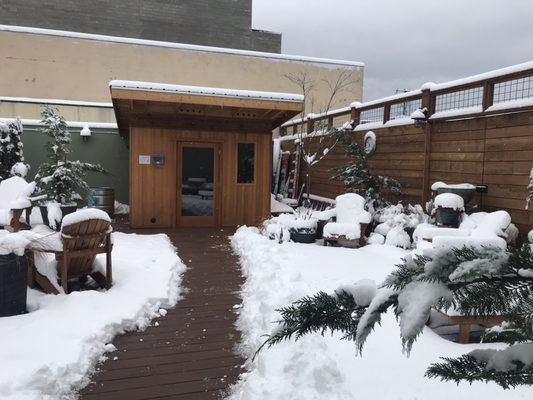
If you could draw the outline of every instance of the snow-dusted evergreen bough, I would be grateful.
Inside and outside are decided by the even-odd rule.
[[[284,340],[293,338],[297,340],[304,335],[311,333],[341,332],[344,339],[354,341],[360,354],[367,338],[380,322],[382,314],[392,308],[399,322],[404,350],[408,355],[414,342],[423,329],[433,307],[445,310],[453,308],[461,314],[482,316],[507,315],[509,321],[488,331],[483,340],[507,342],[510,346],[503,350],[477,350],[457,358],[444,358],[442,362],[430,365],[425,375],[458,382],[493,381],[504,388],[533,384],[533,253],[530,245],[525,245],[521,248],[505,250],[487,247],[470,247],[441,249],[435,252],[432,257],[409,255],[383,283],[379,288],[371,281],[364,280],[348,287],[344,286],[331,294],[320,292],[313,296],[303,298],[279,310],[282,318],[278,328],[262,346],[271,346]]]

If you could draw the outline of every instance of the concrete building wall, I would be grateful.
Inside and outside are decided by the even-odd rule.
[[[24,26],[137,38],[262,51],[281,52],[281,35],[276,33],[252,30],[252,0],[246,0],[71,0],[0,0],[0,24]]]
[[[111,40],[95,40],[94,36],[86,35],[57,36],[52,32],[35,34],[31,30],[18,32],[0,28],[0,95],[5,96],[106,102],[110,101],[108,82],[115,79],[254,90],[299,93],[299,88],[287,79],[287,75],[304,73],[316,83],[312,94],[314,109],[308,103],[307,112],[322,112],[329,95],[329,90],[324,80],[335,80],[343,71],[350,70],[353,76],[352,84],[338,97],[332,108],[343,106],[362,99],[363,67],[358,63],[309,60],[273,54],[213,50],[208,48],[189,48],[168,43],[146,42],[124,43]]]
[[[0,118],[14,118],[18,116],[24,119],[39,120],[45,99],[77,100],[83,102],[111,102],[108,81],[115,79],[148,81],[165,83],[293,93],[299,93],[299,89],[285,77],[289,74],[305,74],[317,84],[312,94],[314,110],[309,100],[306,112],[322,112],[330,92],[323,80],[333,80],[347,70],[353,74],[353,81],[349,88],[339,96],[333,107],[340,107],[362,99],[363,67],[357,63],[302,59],[272,54],[255,54],[192,48],[188,49],[170,44],[140,43],[120,43],[108,40],[99,40],[87,35],[59,36],[47,33],[36,34],[34,30],[15,32],[0,26]],[[129,152],[126,142],[118,134],[117,129],[92,129],[93,135],[88,142],[81,142],[79,126],[71,129],[73,137],[72,158],[102,164],[111,174],[107,176],[90,175],[89,180],[90,185],[114,187],[119,201],[128,202],[129,172],[128,168]],[[56,105],[67,121],[115,123],[114,110],[109,106],[82,105]],[[48,139],[38,132],[34,122],[25,124],[23,139],[26,157],[35,172],[44,157],[44,143]],[[21,97],[35,99],[35,102],[12,99],[1,100],[5,97]]]

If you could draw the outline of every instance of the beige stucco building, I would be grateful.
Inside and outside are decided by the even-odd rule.
[[[112,79],[273,92],[301,93],[300,88],[286,76],[304,76],[315,85],[307,99],[305,113],[324,111],[330,93],[326,81],[334,82],[342,74],[350,76],[350,83],[336,98],[330,108],[340,107],[362,98],[364,64],[356,62],[320,59],[262,52],[90,34],[4,25],[0,25],[0,120],[22,117],[24,126],[24,154],[33,174],[44,160],[43,149],[47,139],[39,130],[40,115],[46,103],[58,108],[67,121],[72,135],[71,157],[100,164],[111,174],[89,176],[89,183],[94,186],[112,186],[115,190],[116,198],[122,202],[128,202],[129,172],[128,166],[130,155],[128,140],[119,135],[108,85]],[[80,137],[81,128],[87,125],[93,136],[89,139]]]
[[[38,119],[42,104],[48,99],[61,100],[56,102],[68,121],[101,122],[114,123],[114,116],[110,101],[108,82],[114,79],[279,92],[299,93],[300,89],[286,77],[305,74],[315,87],[309,96],[306,112],[321,112],[324,108],[330,93],[326,81],[334,82],[341,73],[351,73],[351,84],[336,99],[332,107],[340,106],[361,100],[364,64],[357,62],[341,61],[193,45],[49,30],[0,25],[0,118],[10,118],[17,116],[27,119]]]

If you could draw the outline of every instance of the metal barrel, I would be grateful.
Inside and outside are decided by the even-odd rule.
[[[109,187],[99,187],[95,188],[91,188],[91,195],[89,201],[90,206],[105,211],[112,219],[114,216],[114,202],[115,200],[114,189]]]

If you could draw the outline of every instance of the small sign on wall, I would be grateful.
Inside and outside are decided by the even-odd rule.
[[[149,155],[139,155],[138,161],[139,165],[150,165],[151,163],[151,156]]]

